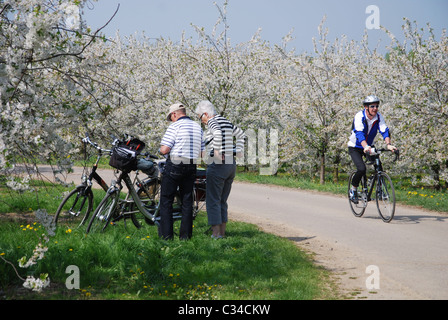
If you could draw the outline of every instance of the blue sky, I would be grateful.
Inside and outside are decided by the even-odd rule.
[[[327,18],[325,26],[329,29],[329,36],[332,41],[344,34],[350,39],[360,41],[366,29],[366,21],[372,13],[366,13],[366,8],[370,5],[375,5],[379,10],[379,20],[381,25],[389,29],[400,39],[403,16],[417,22],[419,26],[425,27],[428,21],[438,37],[448,24],[448,0],[314,0],[310,1],[294,0],[229,0],[227,20],[230,27],[229,36],[233,44],[249,41],[258,28],[262,28],[261,37],[272,44],[280,44],[284,36],[292,29],[294,38],[288,48],[295,48],[297,53],[313,51],[312,38],[318,36],[318,26],[325,14]],[[177,42],[184,31],[187,37],[197,38],[191,23],[204,28],[210,33],[218,17],[218,12],[213,3],[223,4],[223,0],[100,0],[91,4],[92,11],[85,7],[84,16],[88,25],[95,29],[105,24],[113,14],[120,3],[120,8],[116,16],[103,31],[108,36],[114,36],[117,29],[121,36],[127,36],[136,32],[144,32],[147,37],[154,38],[165,37]],[[389,43],[388,37],[381,30],[367,29],[371,45],[375,47],[379,40],[382,47]]]

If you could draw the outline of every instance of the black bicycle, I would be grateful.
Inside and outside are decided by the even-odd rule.
[[[352,181],[356,171],[352,172],[349,177],[348,184],[348,199],[352,213],[357,217],[361,217],[365,212],[368,202],[375,199],[379,215],[384,222],[390,222],[394,217],[396,201],[394,187],[391,178],[387,173],[383,171],[380,156],[384,151],[391,151],[383,148],[375,151],[373,148],[371,154],[368,158],[366,164],[374,166],[374,171],[367,180],[366,176],[362,177],[357,193],[357,197],[355,199],[351,198],[350,189],[351,191]],[[395,155],[394,162],[399,159],[399,151],[395,149],[394,153]],[[376,192],[372,198],[374,188]]]
[[[90,213],[93,209],[93,203],[94,195],[92,191],[92,187],[94,181],[100,185],[103,190],[107,192],[109,187],[97,172],[98,164],[103,155],[110,155],[112,150],[100,148],[97,143],[92,142],[86,133],[86,137],[82,139],[82,141],[87,149],[87,144],[89,144],[97,150],[97,155],[95,163],[94,163],[88,176],[84,172],[81,178],[81,184],[77,186],[66,195],[61,202],[57,210],[53,219],[55,225],[62,224],[73,227],[76,226],[82,226],[88,220]]]
[[[92,216],[88,226],[86,232],[103,232],[109,225],[115,225],[118,221],[130,219],[135,226],[140,229],[143,219],[147,224],[154,225],[158,225],[160,220],[160,187],[165,160],[152,160],[158,157],[148,154],[135,154],[137,162],[130,166],[121,168],[117,165],[114,165],[117,170],[118,174],[117,180],[113,182],[107,191],[106,195],[100,203]],[[199,204],[205,200],[205,173],[199,169],[193,191],[193,219],[195,218],[200,208]],[[173,221],[180,220],[182,216],[181,211],[182,204],[179,193],[177,193],[173,203]],[[139,174],[141,170],[148,176],[144,179],[139,179]],[[127,195],[123,193],[123,182],[128,191]],[[135,177],[133,182],[130,173],[135,170]]]

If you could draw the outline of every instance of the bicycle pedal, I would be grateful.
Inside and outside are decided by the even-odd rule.
[[[76,212],[70,211],[69,212],[68,211],[69,215],[76,217],[78,217],[80,214],[80,212]]]

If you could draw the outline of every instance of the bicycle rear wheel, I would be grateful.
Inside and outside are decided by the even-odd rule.
[[[92,232],[103,232],[107,227],[116,213],[118,208],[117,204],[119,200],[119,191],[114,191],[106,193],[106,195],[100,203],[92,216],[86,231],[87,233]]]
[[[381,172],[378,177],[378,182],[376,188],[376,202],[378,211],[380,216],[384,222],[389,222],[393,219],[395,211],[395,204],[396,202],[394,189],[392,181],[388,174]]]
[[[93,206],[93,194],[91,189],[86,189],[86,186],[81,186],[77,187],[68,193],[64,198],[60,204],[57,210],[53,219],[55,225],[65,225],[71,227],[78,227],[84,225],[88,219],[89,215],[92,210]]]
[[[140,184],[136,190],[137,197],[138,196],[146,208],[151,214],[155,214],[158,209],[160,198],[160,180],[155,178],[151,179],[144,180],[141,186]],[[133,214],[136,221],[141,225],[143,225],[143,221],[150,225],[154,225],[154,221],[146,217],[141,213],[139,214]],[[134,211],[138,210],[135,204],[131,206],[131,211]]]
[[[361,217],[364,213],[368,203],[366,194],[363,190],[363,186],[365,186],[366,185],[365,176],[361,179],[360,185],[358,188],[358,203],[354,203],[350,198],[350,190],[352,185],[352,181],[354,176],[356,172],[352,172],[350,176],[349,175],[348,185],[348,189],[347,194],[350,207],[353,214],[357,217]]]

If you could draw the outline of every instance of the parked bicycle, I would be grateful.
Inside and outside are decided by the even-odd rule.
[[[127,164],[112,164],[116,169],[119,174],[117,180],[113,182],[107,191],[106,195],[100,203],[92,216],[87,229],[87,233],[92,232],[102,232],[110,225],[114,225],[119,221],[125,219],[131,219],[132,223],[139,229],[142,225],[141,221],[151,225],[158,225],[160,220],[160,187],[165,160],[154,160],[158,157],[148,154],[141,155],[138,152],[128,157],[136,160],[131,165]],[[194,188],[193,220],[201,207],[199,203],[205,200],[205,175],[198,175]],[[173,219],[176,221],[181,219],[181,199],[178,192],[173,203]],[[116,156],[119,151],[122,152],[120,157],[127,158],[126,153],[126,148],[122,146],[114,149],[114,153],[112,157]],[[142,170],[148,177],[144,179],[139,179],[139,174]],[[133,182],[130,176],[131,171],[135,171],[135,177]],[[123,182],[128,191],[126,195],[122,192],[123,188]],[[140,141],[135,141],[132,145],[137,145]]]
[[[382,170],[382,164],[380,160],[380,156],[384,151],[391,151],[383,148],[378,150],[372,149],[373,150],[366,164],[374,166],[374,171],[367,180],[366,175],[364,175],[361,180],[357,195],[357,199],[350,199],[350,192],[352,181],[356,171],[350,174],[348,182],[348,199],[352,213],[357,217],[361,217],[365,212],[368,202],[372,200],[376,200],[377,209],[381,219],[385,222],[390,222],[394,217],[396,201],[394,187],[390,176]],[[394,162],[399,159],[399,151],[396,149],[395,154]],[[375,189],[374,197],[372,197],[373,191]]]
[[[92,166],[90,174],[87,176],[84,172],[81,178],[81,184],[77,186],[66,195],[61,202],[57,210],[53,219],[55,225],[59,224],[63,224],[74,227],[75,226],[80,226],[84,225],[93,209],[93,203],[94,195],[92,191],[93,181],[99,184],[103,190],[107,192],[108,186],[103,179],[97,172],[98,164],[103,155],[110,155],[112,150],[100,148],[97,143],[91,141],[88,135],[86,133],[86,137],[82,139],[82,141],[87,149],[88,144],[94,147],[97,151],[96,161]]]

